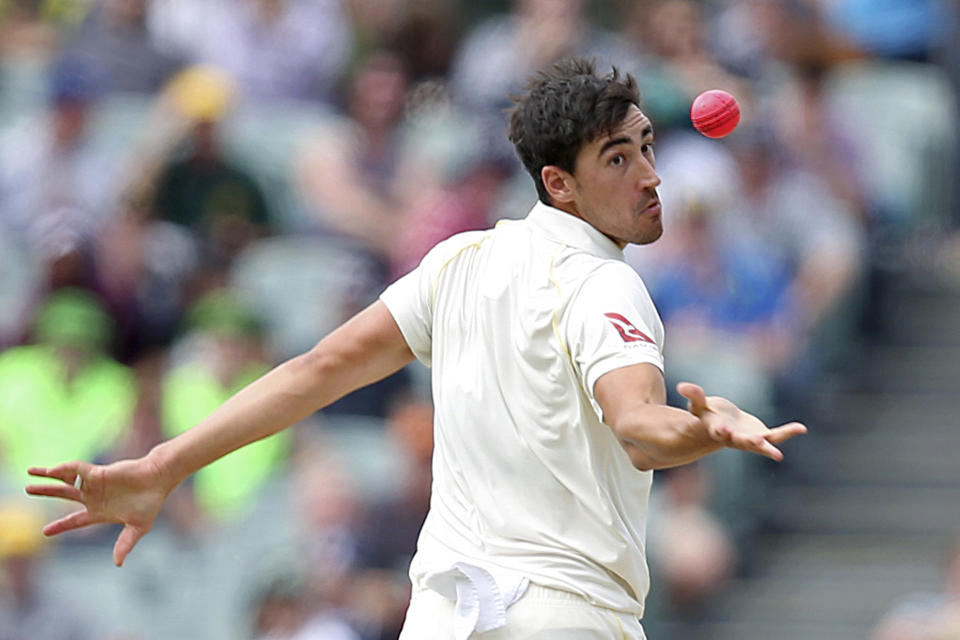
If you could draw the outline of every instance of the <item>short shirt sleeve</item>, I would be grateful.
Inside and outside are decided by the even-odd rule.
[[[593,400],[593,389],[596,382],[603,374],[621,367],[644,363],[652,364],[663,370],[663,326],[652,300],[639,275],[626,264],[614,263],[602,267],[590,275],[570,302],[566,313],[565,332],[570,355],[579,374],[581,382],[589,397]]]
[[[429,253],[417,267],[388,286],[380,296],[380,300],[385,304],[398,326],[407,344],[417,359],[427,366],[431,366],[432,344],[432,326],[433,314],[432,291],[434,278],[429,271],[433,261]]]
[[[381,294],[380,299],[388,308],[413,354],[426,366],[431,366],[432,356],[432,336],[435,289],[441,273],[452,257],[456,256],[463,247],[476,242],[477,235],[483,232],[472,231],[455,235],[439,243],[427,253],[418,266],[392,284]]]

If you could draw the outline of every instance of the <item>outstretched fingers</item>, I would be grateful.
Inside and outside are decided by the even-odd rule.
[[[121,567],[127,556],[137,543],[149,530],[127,524],[120,533],[114,547],[113,556],[113,560],[116,566]]]
[[[94,523],[88,511],[82,510],[71,513],[66,516],[48,524],[42,529],[45,536],[53,536],[68,531],[84,527]]]
[[[693,414],[699,416],[708,410],[706,396],[703,388],[698,385],[687,382],[681,382],[676,385],[677,392],[688,400],[688,410]]]
[[[716,432],[715,438],[725,446],[765,456],[775,461],[781,461],[784,457],[782,452],[769,440],[769,434],[751,434],[733,431],[728,428],[720,427]]]
[[[84,481],[89,476],[90,470],[94,467],[90,463],[78,461],[74,461],[61,464],[51,468],[43,467],[31,467],[27,470],[29,475],[37,477],[43,477],[60,480],[68,485],[72,485],[79,489],[81,488]],[[50,495],[48,494],[36,494],[39,495]]]
[[[55,479],[61,482],[28,485],[26,489],[28,494],[78,501],[84,508],[48,524],[43,530],[44,534],[51,536],[99,523],[112,522],[125,524],[114,546],[113,560],[119,567],[138,542],[150,529],[165,495],[161,494],[146,475],[155,470],[141,461],[123,461],[103,467],[84,462],[71,462],[52,467],[32,467],[27,472],[34,477]]]
[[[766,436],[767,441],[775,445],[780,444],[796,436],[807,433],[807,427],[801,423],[795,422],[791,422],[771,429]]]
[[[53,479],[58,479],[69,484],[73,484],[77,476],[81,471],[80,467],[84,463],[76,462],[68,462],[50,468],[44,467],[31,467],[27,470],[29,474],[36,477],[45,477]]]
[[[72,484],[33,484],[26,487],[26,492],[31,495],[53,497],[82,502],[82,492]]]

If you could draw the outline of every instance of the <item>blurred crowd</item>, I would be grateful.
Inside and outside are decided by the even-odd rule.
[[[416,364],[333,405],[290,431],[243,449],[201,471],[172,495],[159,525],[119,574],[109,568],[112,527],[63,537],[55,548],[36,533],[58,507],[18,501],[28,466],[138,456],[196,423],[238,389],[280,361],[305,350],[412,267],[439,239],[526,214],[537,195],[506,139],[504,110],[530,73],[563,55],[583,54],[636,75],[656,133],[666,233],[656,245],[627,249],[666,322],[668,385],[690,379],[773,422],[787,416],[808,389],[855,357],[889,273],[919,260],[960,269],[956,115],[960,80],[960,6],[949,0],[330,0],[0,0],[0,499],[0,638],[379,640],[397,637],[409,591],[405,573],[429,500],[432,413],[428,371]],[[647,625],[655,630],[658,617],[692,616],[733,577],[750,570],[750,541],[763,529],[764,462],[722,452],[702,463],[657,474],[647,552],[654,575]],[[694,95],[714,87],[738,97],[743,121],[731,137],[715,142],[692,131],[688,109]]]

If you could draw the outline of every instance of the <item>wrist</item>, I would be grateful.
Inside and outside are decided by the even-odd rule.
[[[168,442],[164,442],[157,445],[150,450],[145,457],[146,462],[153,470],[157,478],[158,483],[165,488],[167,492],[171,491],[187,476],[178,470]]]
[[[694,447],[701,448],[705,446],[713,440],[710,427],[709,420],[706,416],[694,414],[693,412],[686,411],[687,417],[681,424],[681,428],[680,433],[683,440],[689,443]]]
[[[724,432],[724,428],[729,429],[729,425],[725,424],[718,414],[713,411],[706,411],[703,414],[696,416],[697,422],[695,429],[698,443],[707,453],[722,449],[725,445],[726,436]]]

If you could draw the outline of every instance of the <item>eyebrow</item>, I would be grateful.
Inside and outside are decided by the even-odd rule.
[[[630,136],[623,135],[609,140],[603,144],[598,153],[598,157],[603,155],[608,150],[613,147],[623,144],[631,144],[633,141]],[[648,124],[641,133],[641,139],[645,139],[653,136],[653,131],[652,126]]]

